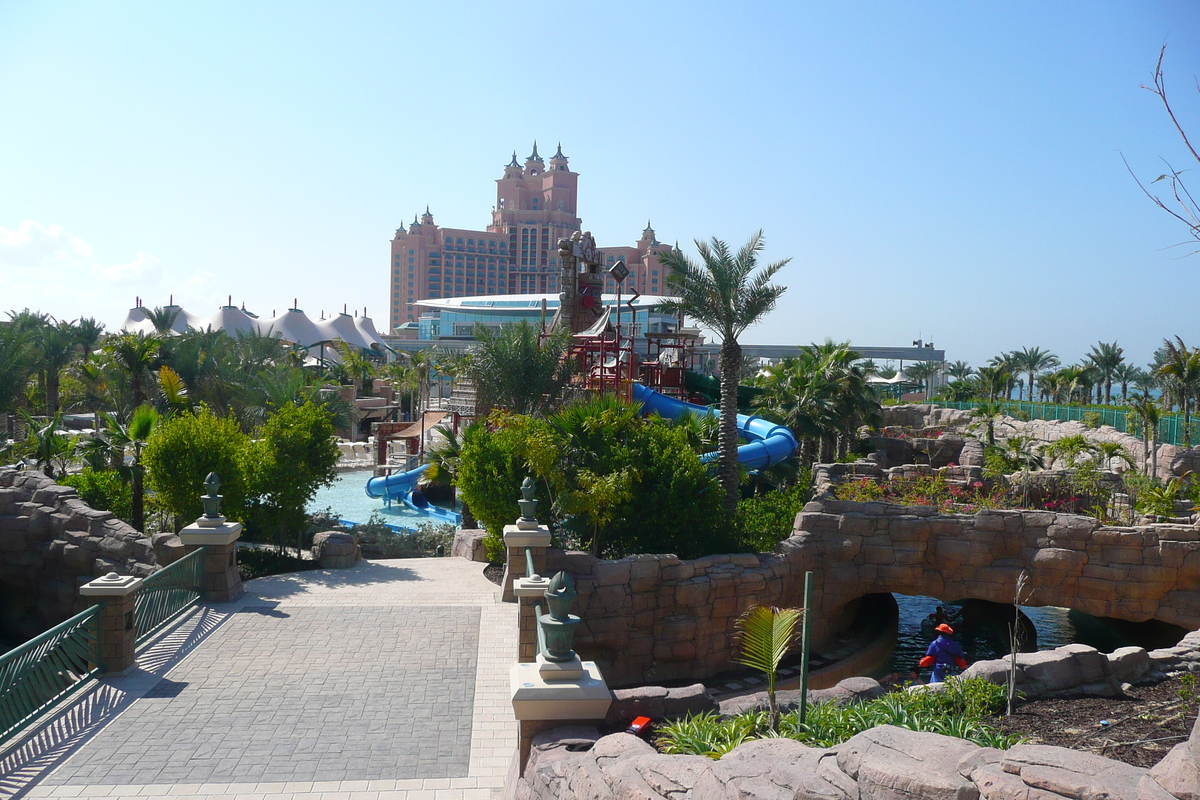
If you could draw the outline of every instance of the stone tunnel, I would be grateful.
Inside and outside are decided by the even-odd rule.
[[[813,641],[820,647],[845,626],[858,599],[871,593],[893,593],[1012,603],[1017,577],[1026,570],[1032,595],[1024,605],[1067,607],[1098,616],[1138,622],[1154,619],[1193,630],[1200,628],[1200,530],[1190,525],[1158,524],[1140,527],[1106,527],[1093,518],[1042,511],[983,510],[971,515],[941,515],[934,508],[827,500],[810,502],[796,518],[793,534],[769,554],[715,555],[686,562],[670,555],[640,555],[614,561],[596,560],[581,552],[548,552],[548,570],[565,569],[576,576],[582,624],[576,647],[585,658],[596,659],[613,685],[680,680],[701,680],[732,667],[734,620],[751,605],[801,606],[805,570],[814,571]]]

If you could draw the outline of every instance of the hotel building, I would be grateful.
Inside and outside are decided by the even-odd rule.
[[[391,242],[389,329],[394,330],[407,323],[416,322],[423,313],[415,304],[422,300],[472,296],[557,293],[561,268],[557,256],[557,242],[581,229],[582,220],[577,216],[578,173],[572,172],[560,146],[548,164],[539,156],[535,142],[531,155],[520,165],[515,154],[497,183],[497,202],[485,231],[437,227],[429,208],[407,228],[400,226]],[[622,285],[623,290],[653,295],[665,294],[666,273],[658,257],[673,248],[658,242],[649,223],[634,246],[600,247],[606,267],[623,258],[631,274]],[[605,292],[617,291],[611,277],[606,279]]]

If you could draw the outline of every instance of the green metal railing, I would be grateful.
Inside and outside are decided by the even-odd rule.
[[[1122,432],[1141,437],[1141,425],[1136,425],[1133,431],[1128,430],[1128,410],[1124,408],[1110,408],[1015,401],[1001,401],[1010,415],[1014,410],[1028,413],[1031,419],[1044,420],[1070,420],[1081,421],[1085,414],[1097,413],[1102,424],[1111,426]],[[1174,414],[1162,414],[1158,427],[1158,440],[1160,444],[1182,445],[1185,439],[1182,415]],[[973,401],[953,401],[933,400],[935,404],[960,410],[971,410],[979,404]],[[1200,420],[1193,418],[1190,422],[1192,444],[1200,442]]]
[[[201,547],[178,561],[144,579],[142,586],[136,591],[134,614],[136,637],[135,642],[139,645],[184,611],[199,602],[202,598],[206,548]]]
[[[102,669],[99,657],[99,625],[101,606],[95,605],[32,639],[0,656],[0,741],[4,741],[23,728],[25,724],[84,686]]]

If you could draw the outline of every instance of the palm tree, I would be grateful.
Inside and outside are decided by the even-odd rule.
[[[149,387],[153,380],[155,364],[161,349],[162,341],[157,335],[124,332],[109,338],[105,345],[105,353],[128,379],[131,395],[131,405],[135,408],[145,404],[149,398]]]
[[[778,261],[758,269],[757,258],[763,247],[762,231],[758,231],[734,254],[724,241],[714,238],[708,243],[697,240],[696,245],[701,261],[694,261],[676,249],[663,255],[661,260],[667,272],[667,286],[678,295],[678,300],[663,305],[664,313],[683,313],[709,328],[722,341],[719,353],[720,379],[720,443],[718,461],[718,477],[725,494],[723,506],[730,515],[735,512],[740,495],[738,462],[737,405],[738,372],[742,363],[742,350],[738,340],[741,334],[771,311],[786,287],[773,285],[769,282],[791,259]]]
[[[1112,379],[1121,386],[1121,400],[1122,404],[1127,404],[1129,385],[1138,381],[1143,370],[1139,367],[1124,361],[1113,372]]]
[[[130,467],[132,475],[132,503],[131,524],[137,530],[144,531],[144,468],[142,464],[142,453],[146,443],[153,432],[159,420],[159,414],[150,405],[140,405],[133,412],[127,425],[121,423],[112,415],[105,415],[107,426],[106,436],[114,447],[123,452],[131,446],[133,450],[133,461]]]
[[[929,362],[912,362],[906,369],[905,376],[917,385],[918,390],[927,390],[930,377],[935,373],[935,367]]]
[[[1096,442],[1094,446],[1097,454],[1103,461],[1108,471],[1113,471],[1113,463],[1115,459],[1119,459],[1125,462],[1128,466],[1133,467],[1133,461],[1120,443],[1108,441]]]
[[[162,337],[169,336],[173,331],[173,325],[181,309],[177,306],[169,306],[161,308],[144,309],[146,317],[151,323],[155,330],[156,334]]]
[[[971,377],[976,371],[965,361],[960,360],[949,363],[946,367],[945,371],[953,380],[964,381]]]
[[[36,358],[31,335],[20,326],[9,322],[0,324],[0,413],[15,410],[17,404],[23,397],[25,388]],[[8,431],[0,431],[6,437]]]
[[[1143,448],[1142,461],[1143,465],[1147,464],[1148,448],[1150,460],[1149,474],[1157,476],[1158,427],[1160,420],[1160,409],[1155,399],[1146,394],[1137,394],[1129,397],[1129,403],[1132,409],[1132,413],[1141,423]]]
[[[72,322],[56,322],[51,320],[37,334],[38,367],[40,374],[40,379],[45,392],[45,412],[47,417],[52,417],[59,412],[59,389],[62,372],[72,361],[76,353],[78,334]]]
[[[801,610],[793,608],[781,609],[756,605],[747,610],[736,622],[739,653],[734,660],[738,663],[763,672],[767,680],[767,694],[769,709],[769,724],[772,732],[777,732],[780,714],[776,701],[775,690],[777,669],[793,643],[796,625],[800,620]]]
[[[1175,389],[1183,417],[1184,441],[1184,448],[1191,448],[1190,427],[1191,401],[1200,389],[1200,348],[1189,350],[1180,337],[1176,336],[1174,342],[1164,338],[1164,347],[1167,357],[1165,362],[1155,371],[1159,376],[1169,379],[1175,384]]]
[[[539,330],[526,321],[501,327],[496,331],[477,324],[475,334],[478,344],[472,356],[468,373],[478,389],[481,402],[479,406],[480,413],[491,407],[503,408],[518,414],[540,415],[556,405],[572,374],[574,364],[565,358],[570,344],[570,333],[564,330],[541,339]]]
[[[1059,366],[1060,362],[1057,356],[1036,346],[1031,348],[1025,347],[1020,351],[1015,351],[1011,354],[1017,375],[1024,374],[1027,380],[1028,394],[1029,401],[1033,402],[1035,375]]]
[[[977,381],[981,390],[986,393],[988,399],[993,401],[998,399],[1009,385],[1012,378],[1011,373],[1001,365],[980,367],[977,372]]]
[[[970,401],[975,398],[977,391],[977,387],[974,381],[968,380],[953,380],[944,387],[939,395],[949,401],[956,402]]]
[[[993,447],[996,445],[995,436],[996,425],[1004,415],[1005,409],[1004,404],[994,399],[989,399],[978,403],[969,413],[970,418],[974,420],[971,427],[982,427],[986,434],[986,444]]]
[[[37,421],[22,408],[21,413],[26,431],[26,440],[23,448],[35,458],[37,465],[47,477],[55,477],[56,471],[65,473],[67,457],[70,453],[70,444],[66,437],[58,431],[62,428],[63,421],[61,413],[57,413],[45,422]]]
[[[1112,343],[1099,342],[1092,347],[1086,358],[1095,368],[1103,384],[1104,392],[1104,400],[1106,404],[1111,403],[1111,394],[1112,384],[1117,370],[1124,362],[1123,350],[1116,341]]]

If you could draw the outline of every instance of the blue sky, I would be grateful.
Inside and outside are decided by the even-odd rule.
[[[789,288],[776,311],[743,341],[781,343],[844,338],[863,345],[905,344],[919,336],[976,364],[1001,351],[1038,344],[1074,362],[1097,340],[1118,340],[1135,361],[1145,362],[1164,335],[1200,345],[1200,322],[1186,298],[1195,296],[1200,257],[1183,258],[1185,231],[1143,197],[1121,161],[1122,152],[1141,177],[1161,174],[1163,157],[1185,167],[1184,148],[1148,84],[1160,46],[1177,115],[1200,139],[1200,6],[1193,2],[1081,3],[524,3],[128,3],[0,2],[0,310],[30,306],[66,319],[88,314],[117,325],[137,294],[150,306],[174,299],[193,310],[215,309],[228,296],[263,315],[298,302],[309,313],[351,307],[384,317],[390,232],[429,204],[439,225],[482,228],[494,202],[494,183],[514,148],[523,159],[535,138],[546,155],[560,142],[580,176],[580,215],[602,244],[633,243],[649,217],[665,242],[716,236],[738,244],[760,226],[766,234],[765,260],[792,257],[779,280]]]

